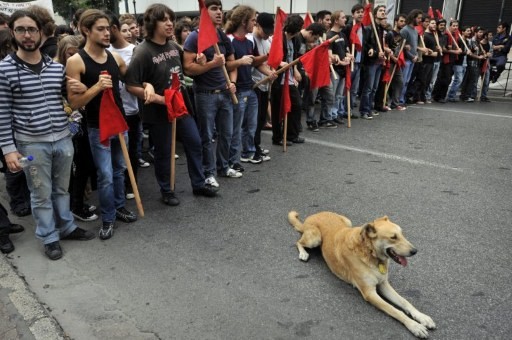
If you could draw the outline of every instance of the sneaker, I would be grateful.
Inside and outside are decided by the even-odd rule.
[[[472,98],[467,98],[467,99],[463,101],[470,103],[476,101]]]
[[[15,248],[11,240],[10,239],[8,234],[4,235],[0,235],[0,251],[5,254],[7,254],[12,252],[16,249]]]
[[[136,214],[130,211],[128,211],[125,207],[121,207],[123,208],[116,209],[116,219],[119,220],[120,220],[126,223],[131,223],[136,221],[138,219],[137,218]]]
[[[259,146],[257,147],[256,148],[256,152],[260,154],[261,155],[267,155],[271,152],[267,149],[265,149]]]
[[[258,154],[256,153],[250,158],[249,162],[253,164],[259,164],[263,162],[263,160],[261,156]]]
[[[63,254],[60,245],[59,241],[54,241],[54,242],[47,244],[44,245],[45,251],[46,256],[50,259],[53,260],[57,260],[61,258]]]
[[[146,168],[150,166],[150,163],[145,161],[145,160],[141,158],[137,161],[139,162],[139,167],[144,168]]]
[[[179,155],[177,154],[176,153],[174,157],[176,158],[174,159],[179,159]]]
[[[99,233],[99,237],[101,240],[105,240],[109,239],[113,236],[114,230],[114,223],[112,222],[103,222],[102,226],[100,228]]]
[[[84,205],[84,209],[83,207],[82,211],[72,211],[73,216],[77,219],[86,222],[93,221],[99,218],[98,217],[98,216],[92,212]]]
[[[240,161],[244,163],[248,163],[250,159],[250,157],[246,157],[242,156],[240,157]]]
[[[432,104],[432,100],[431,99],[427,99],[426,102],[426,104]]]
[[[230,168],[228,168],[228,169],[223,175],[223,177],[234,178],[238,178],[242,177],[242,173]]]
[[[419,100],[421,101],[416,101],[416,104],[420,105],[424,105],[425,103],[426,102]]]
[[[267,155],[261,154],[257,155],[262,159],[263,162],[271,160],[271,157]]]
[[[491,100],[489,98],[485,97],[481,97],[480,101],[483,102],[491,102]]]
[[[324,125],[324,127],[329,128],[337,128],[338,126],[331,120],[329,121],[327,121]]]
[[[84,203],[83,205],[84,209],[89,211],[90,212],[94,212],[98,209],[97,208],[96,206]]]
[[[307,124],[309,129],[313,132],[319,132],[319,127],[317,122],[315,121],[311,121],[313,122],[308,122]]]
[[[61,238],[63,240],[68,240],[87,241],[95,238],[95,235],[91,232],[78,227],[77,228],[67,235]]]
[[[402,111],[406,110],[406,107],[398,105],[395,109],[399,111]]]
[[[217,189],[209,185],[205,185],[205,186],[201,188],[193,189],[193,194],[197,196],[213,197],[217,196]]]
[[[218,182],[216,180],[214,176],[210,176],[205,179],[205,185],[209,185],[215,188],[219,188],[220,186]]]
[[[174,192],[169,192],[171,193],[166,193],[162,194],[162,202],[167,205],[172,206],[176,206],[180,204],[180,202],[176,196],[175,196]]]
[[[339,125],[345,124],[344,123],[341,118],[337,117],[338,118],[334,118],[333,121],[335,123]]]
[[[10,223],[8,227],[8,232],[9,234],[20,233],[24,231],[25,229],[24,227],[18,224],[16,224]]]
[[[379,116],[380,115],[379,111],[375,110],[373,110],[371,114],[373,115],[371,116]]]
[[[374,119],[373,118],[373,115],[369,114],[365,114],[367,113],[361,115],[361,119],[370,120]]]
[[[27,207],[18,207],[12,210],[13,214],[19,217],[22,217],[27,216],[31,214],[31,209]]]
[[[448,98],[448,102],[458,102],[459,100],[455,98]]]
[[[240,172],[244,172],[245,170],[245,169],[242,165],[238,163],[235,163],[230,167],[236,171]],[[247,158],[245,162],[249,162],[250,160],[250,158]],[[241,162],[242,160],[244,158],[241,158]]]
[[[128,193],[125,195],[126,199],[131,200],[129,199],[134,199],[135,197],[136,196],[132,193]]]

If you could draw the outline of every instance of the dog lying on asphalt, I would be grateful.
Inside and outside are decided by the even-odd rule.
[[[328,266],[335,275],[356,287],[368,302],[404,324],[414,335],[420,338],[428,338],[428,329],[433,329],[437,326],[430,317],[420,312],[410,303],[393,289],[388,280],[388,268],[390,259],[403,266],[407,265],[407,257],[416,254],[417,250],[403,235],[400,227],[389,220],[387,216],[382,217],[358,227],[352,227],[352,222],[344,216],[330,212],[321,212],[307,217],[302,224],[298,218],[298,212],[292,211],[288,214],[289,223],[303,235],[296,244],[299,251],[299,259],[307,262],[309,255],[304,248],[313,248],[321,245],[322,254]],[[401,310],[397,309],[393,305],[398,306]],[[406,313],[413,318],[408,317]]]

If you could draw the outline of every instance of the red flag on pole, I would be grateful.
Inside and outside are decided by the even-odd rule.
[[[397,66],[401,68],[402,69],[405,65],[406,64],[405,57],[403,49],[402,51],[400,51],[397,62]]]
[[[417,31],[420,36],[423,36],[424,34],[424,29],[422,24],[420,24],[414,27],[416,31]]]
[[[183,95],[181,91],[179,78],[179,74],[173,71],[172,76],[172,82],[170,88],[164,91],[165,101],[167,109],[169,123],[175,119],[188,114],[188,111],[184,101]]]
[[[351,68],[350,64],[349,64],[345,66],[346,75],[345,88],[347,91],[348,93],[351,89],[351,85],[352,87],[351,80]]]
[[[371,19],[372,4],[370,3],[369,3],[364,6],[364,11],[362,21],[362,25],[365,26],[371,25],[372,22]]]
[[[355,49],[360,52],[362,49],[362,44],[357,33],[357,32],[361,26],[361,24],[354,24],[352,27],[350,34],[350,39],[351,43],[355,45]]]
[[[304,69],[308,76],[310,80],[310,88],[312,89],[327,86],[330,84],[330,63],[328,49],[331,41],[324,41],[323,43],[301,56],[300,60],[303,65]]]
[[[219,42],[216,29],[211,19],[207,8],[205,7],[204,0],[199,0],[200,18],[198,34],[198,53],[201,53],[213,45]]]
[[[121,112],[114,99],[113,92],[112,88],[108,88],[103,91],[100,107],[99,114],[99,123],[100,141],[104,146],[109,146],[109,140],[110,138],[128,130],[128,126]]]
[[[432,6],[429,6],[428,13],[428,15],[431,19],[435,19],[434,14],[434,10],[433,12]]]
[[[441,12],[437,9],[435,10],[436,12],[438,21],[439,19],[443,19],[443,16]]]
[[[486,73],[488,69],[489,63],[488,59],[485,59],[481,67],[480,71],[480,75],[482,76]]]
[[[308,11],[307,10],[304,20],[303,28],[305,29],[306,28],[313,23],[314,23],[311,13]]]
[[[387,60],[384,67],[384,73],[382,78],[382,82],[387,83],[389,83],[391,80],[390,67],[391,65],[389,60]]]
[[[275,69],[277,69],[279,65],[283,59],[284,55],[283,46],[283,24],[287,16],[285,12],[278,8],[276,15],[274,30],[272,41],[270,48],[268,57],[267,64]]]
[[[286,116],[291,110],[291,103],[289,86],[289,82],[290,70],[286,70],[284,77],[284,82],[282,90],[280,117],[280,120],[284,120]]]

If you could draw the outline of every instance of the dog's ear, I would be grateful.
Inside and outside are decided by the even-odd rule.
[[[361,232],[361,236],[365,237],[366,236],[372,239],[377,237],[377,234],[374,223],[366,223],[362,228]]]
[[[385,221],[389,221],[389,217],[386,215],[384,215],[381,219]]]

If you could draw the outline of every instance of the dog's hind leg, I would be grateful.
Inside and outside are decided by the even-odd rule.
[[[307,261],[309,259],[309,255],[305,249],[305,248],[314,248],[320,245],[322,241],[321,234],[320,230],[313,226],[309,226],[308,224],[304,224],[303,232],[302,236],[296,244],[299,251],[299,259],[303,261]]]
[[[427,315],[422,313],[415,308],[411,303],[397,293],[393,288],[387,280],[378,287],[381,294],[389,301],[395,305],[399,307],[411,316],[415,320],[429,329],[435,329],[436,326],[432,318]]]
[[[377,294],[376,287],[367,287],[360,290],[365,300],[367,301],[377,308],[391,316],[402,323],[409,331],[419,338],[427,338],[428,334],[427,327],[413,320],[406,315],[403,311],[399,310],[387,302],[381,297]]]

